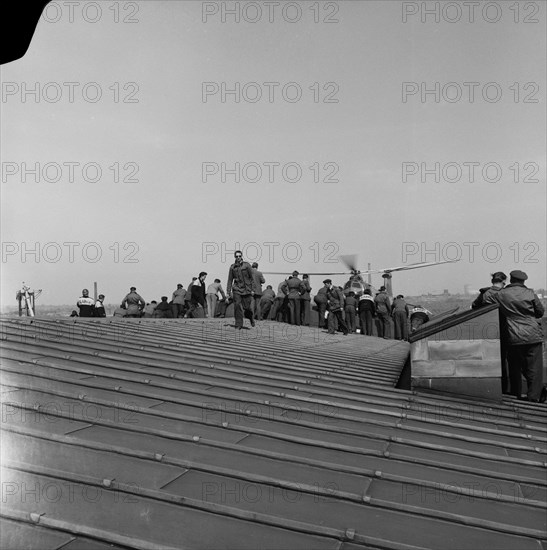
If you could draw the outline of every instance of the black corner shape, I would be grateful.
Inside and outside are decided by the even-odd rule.
[[[8,63],[16,60],[24,56],[29,46],[44,7],[49,3],[47,0],[9,0],[2,3],[2,7],[0,10],[0,34],[1,38],[0,57],[0,64]]]

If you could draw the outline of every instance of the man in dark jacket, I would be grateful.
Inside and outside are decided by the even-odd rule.
[[[208,273],[204,272],[200,272],[197,280],[194,281],[190,290],[191,294],[190,303],[190,308],[188,312],[188,317],[197,318],[205,318],[206,302],[206,294],[205,279]]]
[[[348,329],[342,315],[342,308],[344,301],[343,291],[333,286],[331,281],[327,279],[328,283],[327,297],[329,309],[328,326],[328,333],[335,334],[335,319],[337,320],[339,329],[343,331],[344,335],[348,335]]]
[[[493,295],[505,287],[507,277],[505,273],[501,272],[496,272],[491,275],[491,279],[492,287],[481,288],[479,296],[473,301],[471,308],[476,309],[494,302]],[[499,314],[500,342],[500,347],[502,374],[502,393],[506,394],[510,394],[509,383],[508,365],[507,358],[507,342],[508,338],[505,318],[500,309]]]
[[[253,310],[254,314],[254,318],[258,320],[261,319],[260,303],[262,296],[262,286],[265,282],[265,279],[261,271],[258,270],[258,263],[254,262],[252,266],[255,290],[252,302]]]
[[[285,293],[285,283],[287,282],[286,280],[280,282],[277,286],[277,290],[272,307],[272,311],[270,315],[273,321],[283,321],[283,317],[284,309],[283,305],[287,296]]]
[[[253,328],[255,324],[251,303],[252,298],[255,291],[255,285],[252,266],[247,262],[243,261],[242,252],[238,250],[234,253],[235,261],[229,268],[227,287],[227,294],[230,299],[233,295],[235,324],[236,329],[243,329],[244,317],[248,318]]]
[[[291,278],[286,281],[286,288],[288,301],[290,320],[290,324],[301,326],[300,304],[300,300],[302,293],[304,290],[302,280],[298,277],[299,273],[298,271],[294,271]]]
[[[152,315],[155,318],[172,318],[173,315],[171,306],[168,302],[168,296],[162,296],[161,301],[156,307]]]
[[[504,288],[507,277],[504,272],[496,272],[491,275],[491,279],[492,287],[486,287],[479,289],[479,295],[473,302],[471,307],[474,309],[493,302],[488,298],[493,294]]]
[[[373,318],[376,314],[376,307],[370,289],[365,289],[363,294],[360,298],[358,307],[359,309],[359,315],[362,335],[373,335]]]
[[[301,324],[305,326],[310,326],[310,306],[311,296],[310,298],[311,287],[309,283],[309,276],[306,274],[304,274],[302,280],[302,293],[300,297],[300,312]]]
[[[527,381],[527,400],[533,402],[544,401],[547,396],[547,392],[543,386],[543,362],[542,351],[543,333],[540,320],[544,313],[544,308],[538,297],[533,290],[526,287],[523,282],[528,278],[526,273],[519,270],[510,272],[510,284],[503,289],[493,294],[488,298],[488,302],[499,304],[500,310],[506,321],[506,335],[511,393],[521,399],[522,385],[521,372]]]
[[[375,298],[375,302],[377,314],[380,321],[378,335],[379,337],[390,338],[390,322],[391,304],[385,286],[381,286]]]
[[[392,314],[394,326],[395,339],[402,340],[408,340],[408,326],[409,308],[404,299],[404,295],[398,295],[392,305]]]
[[[355,296],[355,292],[350,291],[346,299],[344,307],[345,315],[345,319],[350,333],[356,333],[356,314],[358,302],[357,298]]]
[[[271,308],[277,294],[273,290],[271,285],[268,285],[266,289],[262,294],[260,305],[260,316],[261,314],[260,320],[268,320]]]
[[[327,326],[325,316],[327,305],[327,292],[329,288],[331,280],[327,279],[323,281],[324,286],[320,289],[314,297],[314,301],[317,307],[318,315],[319,316],[318,323],[318,328],[326,328]]]
[[[82,289],[82,296],[78,300],[76,305],[79,309],[79,317],[94,317],[94,309],[95,303],[93,299],[89,295],[88,289]]]
[[[188,284],[186,293],[184,299],[183,309],[181,313],[182,318],[187,317],[188,317],[188,312],[190,311],[191,299],[191,288],[196,280],[197,280],[197,277],[192,277],[192,281]]]

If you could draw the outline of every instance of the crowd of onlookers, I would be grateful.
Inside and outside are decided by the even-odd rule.
[[[318,326],[332,332],[338,331],[350,334],[359,332],[364,335],[376,335],[390,339],[393,325],[395,339],[407,340],[409,331],[414,331],[423,323],[429,320],[430,312],[419,306],[410,307],[405,301],[403,296],[399,295],[391,302],[384,286],[374,296],[368,287],[364,292],[345,291],[342,287],[333,285],[330,279],[323,280],[323,287],[312,297],[309,276],[305,273],[300,280],[299,272],[295,271],[278,285],[277,294],[269,284],[262,290],[265,280],[256,263],[252,266],[255,288],[250,305],[255,320],[273,320],[298,325],[309,326],[312,310],[318,315]],[[176,319],[185,318],[226,317],[227,308],[233,303],[232,297],[225,292],[219,279],[205,287],[206,272],[201,272],[198,277],[193,277],[186,290],[180,282],[170,297],[162,296],[160,301],[145,302],[134,286],[129,291],[112,315],[116,317]],[[106,317],[104,302],[105,296],[101,293],[96,300],[90,297],[88,289],[83,289],[77,304],[79,311],[74,310],[70,316],[91,317]]]
[[[310,325],[311,311],[317,311],[319,327],[333,334],[338,330],[347,335],[359,331],[364,335],[373,335],[373,324],[379,337],[407,340],[409,335],[429,320],[431,313],[424,307],[407,305],[403,295],[398,295],[392,302],[383,285],[373,297],[370,289],[361,284],[357,293],[353,291],[355,281],[350,279],[346,289],[333,285],[331,279],[326,279],[311,301],[311,288],[308,275],[295,271],[278,285],[276,293],[270,284],[263,290],[265,280],[256,263],[251,265],[244,261],[241,251],[236,251],[234,264],[230,268],[226,293],[218,279],[206,287],[207,272],[202,272],[192,279],[186,290],[180,283],[170,298],[162,295],[160,303],[154,300],[147,303],[132,286],[113,316],[139,318],[184,318],[225,317],[228,305],[234,304],[235,327],[241,329],[244,317],[249,319],[251,326],[255,326],[255,320],[273,320],[299,325]],[[492,274],[492,286],[483,288],[471,307],[476,308],[495,303],[499,308],[503,392],[521,397],[521,372],[528,382],[528,400],[533,401],[546,401],[547,391],[543,385],[543,334],[540,320],[544,313],[544,308],[536,293],[524,285],[527,275],[518,269],[510,273],[510,284],[506,286],[507,277],[502,271]],[[101,293],[96,301],[89,296],[88,290],[84,289],[77,303],[80,317],[105,317],[104,297]],[[73,311],[71,316],[78,316],[78,312]]]

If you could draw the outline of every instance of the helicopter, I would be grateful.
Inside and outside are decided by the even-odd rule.
[[[343,291],[346,296],[350,292],[354,292],[356,297],[361,297],[366,289],[373,291],[377,290],[372,284],[364,280],[363,275],[377,274],[381,273],[384,280],[384,284],[387,294],[391,297],[393,296],[392,285],[392,272],[423,268],[441,264],[457,262],[459,260],[448,260],[433,262],[421,262],[400,266],[370,270],[359,270],[356,266],[356,255],[343,255],[338,258],[347,266],[350,272],[327,272],[319,273],[310,271],[309,275],[327,276],[342,275],[349,275],[349,280],[344,284]],[[271,274],[284,275],[287,273],[275,272],[265,272],[265,274]]]

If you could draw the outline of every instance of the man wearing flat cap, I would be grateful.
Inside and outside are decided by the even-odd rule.
[[[510,284],[484,300],[488,303],[497,303],[506,322],[506,332],[510,387],[511,393],[520,399],[522,391],[522,385],[521,372],[527,383],[527,400],[534,402],[544,402],[547,396],[547,391],[543,386],[543,363],[542,350],[543,334],[541,324],[541,318],[544,313],[544,308],[538,297],[532,289],[526,287],[524,283],[528,278],[527,274],[520,270],[510,272]]]

